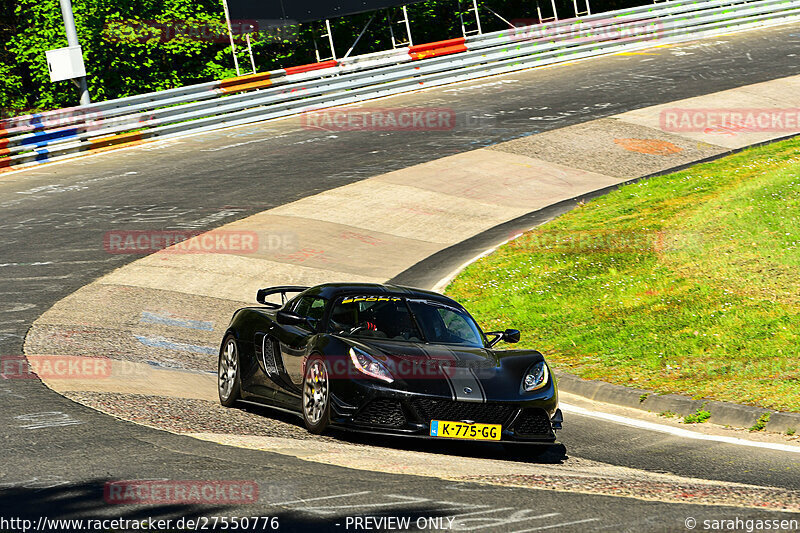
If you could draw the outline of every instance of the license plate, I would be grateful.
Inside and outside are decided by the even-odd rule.
[[[502,427],[498,424],[482,424],[474,423],[470,424],[462,422],[433,420],[430,426],[430,436],[437,437],[476,440],[500,440]]]

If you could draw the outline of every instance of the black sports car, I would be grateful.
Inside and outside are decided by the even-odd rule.
[[[517,343],[521,334],[516,330],[484,333],[465,309],[455,301],[437,293],[390,285],[354,284],[325,284],[312,287],[281,286],[258,290],[257,300],[263,307],[242,308],[235,313],[221,345],[218,372],[219,396],[223,406],[232,406],[238,401],[269,406],[302,415],[309,432],[320,433],[330,426],[352,430],[424,437],[547,443],[556,440],[554,431],[561,428],[562,417],[558,405],[556,383],[541,353],[531,350],[493,350],[498,341]],[[267,300],[278,295],[282,298],[280,305]]]

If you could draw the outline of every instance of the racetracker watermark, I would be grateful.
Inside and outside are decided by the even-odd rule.
[[[15,517],[8,518],[0,516],[0,531],[12,533],[26,533],[30,531],[90,531],[151,531],[155,532],[178,531],[280,531],[280,518],[275,516],[204,516],[172,518],[166,519],[150,517],[132,518],[52,518],[42,515],[37,520]]]
[[[248,231],[232,231],[216,230],[208,232],[186,231],[113,230],[105,233],[103,243],[104,249],[111,254],[147,254],[159,251],[180,254],[207,254],[211,253],[228,254],[251,254],[259,251],[259,236],[256,232]],[[280,237],[276,236],[279,241],[276,245],[280,246],[285,243]],[[273,240],[268,238],[268,243]]]
[[[35,379],[56,380],[75,379],[79,380],[92,379],[105,379],[110,377],[112,372],[112,360],[105,357],[91,357],[48,355],[31,355],[27,356],[0,356],[0,378],[5,379]]]
[[[620,252],[659,253],[683,251],[699,248],[703,240],[703,234],[676,231],[672,230],[654,231],[620,230],[537,230],[509,243],[510,247],[538,253],[616,253]]]
[[[5,130],[12,133],[21,133],[48,129],[63,128],[61,133],[65,135],[82,131],[93,131],[118,125],[128,125],[145,122],[153,118],[152,114],[145,113],[113,117],[99,111],[89,111],[79,108],[65,108],[52,111],[36,109],[21,110],[0,110],[0,130]],[[74,128],[75,131],[68,131]]]
[[[550,41],[554,40],[578,42],[621,41],[630,41],[656,39],[661,37],[665,30],[663,23],[657,19],[620,20],[613,18],[609,19],[564,21],[560,23],[540,24],[538,19],[515,19],[511,21],[515,29],[510,30],[510,37],[515,40],[522,41]]]
[[[187,504],[251,504],[259,501],[259,485],[253,481],[236,481],[196,480],[170,481],[148,480],[124,480],[104,483],[104,501],[109,504],[135,504],[142,505]]]
[[[457,520],[457,516],[421,516],[414,518],[409,516],[375,515],[367,515],[365,516],[345,516],[344,525],[344,531],[411,531],[415,530],[424,531],[444,531],[457,529],[456,525],[462,525],[458,523],[454,524]]]
[[[660,116],[660,128],[666,132],[700,132],[708,134],[733,135],[740,133],[769,132],[795,132],[800,131],[800,108],[765,109],[755,108],[698,108],[694,109],[680,108],[668,108],[661,111]]]
[[[306,129],[333,131],[446,131],[454,129],[456,125],[456,115],[454,109],[444,108],[360,108],[358,109],[332,109],[308,111],[301,115],[301,124]]]
[[[278,20],[231,19],[230,35],[225,20],[143,20],[127,19],[106,22],[103,31],[104,39],[114,42],[134,42],[145,43],[150,41],[165,43],[181,40],[215,43],[229,43],[231,34],[235,41],[243,41],[247,35],[254,41],[281,42],[290,42],[297,39],[297,30],[290,22]]]
[[[487,361],[479,359],[461,360],[451,353],[429,353],[422,355],[370,355],[368,360],[360,359],[355,355],[341,356],[330,356],[326,358],[329,375],[331,379],[343,379],[348,380],[365,378],[365,371],[374,373],[376,364],[386,370],[392,379],[415,380],[440,380],[446,378],[450,379],[484,377],[491,377],[496,371],[495,365]]]

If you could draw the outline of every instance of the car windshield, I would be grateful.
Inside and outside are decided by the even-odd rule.
[[[479,328],[472,318],[462,309],[439,302],[423,299],[410,299],[391,296],[366,295],[362,296],[348,296],[340,299],[335,303],[330,316],[328,327],[330,333],[345,336],[429,343],[466,345],[476,347],[484,347],[484,338]]]

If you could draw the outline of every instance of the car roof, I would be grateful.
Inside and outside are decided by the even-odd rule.
[[[303,296],[319,296],[328,299],[334,299],[341,296],[350,295],[388,295],[406,298],[422,298],[462,307],[458,302],[438,293],[426,290],[413,288],[390,284],[364,283],[328,283],[311,287],[302,293]]]

